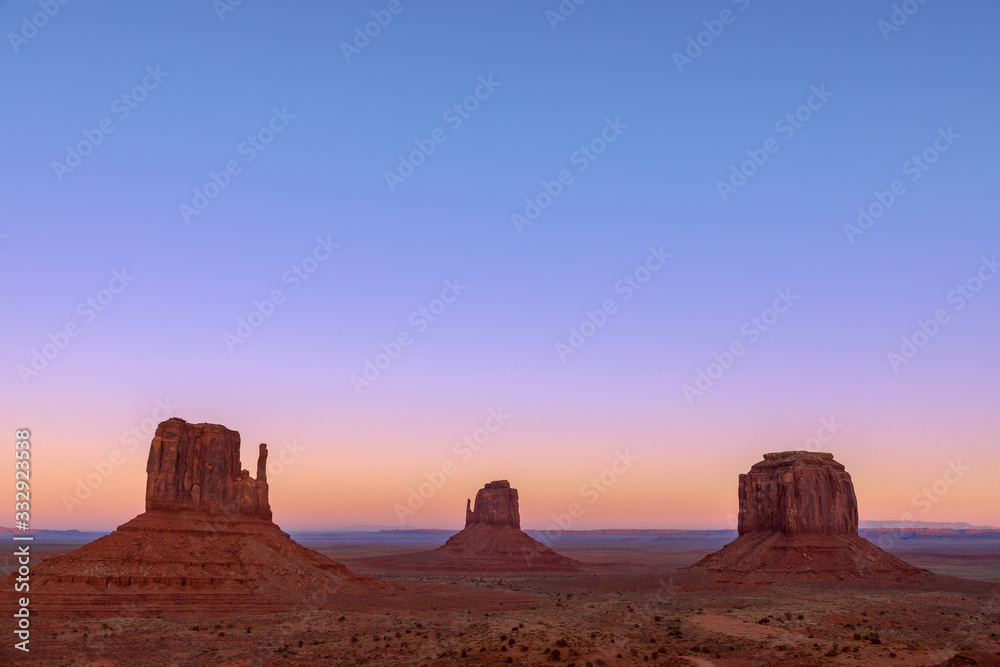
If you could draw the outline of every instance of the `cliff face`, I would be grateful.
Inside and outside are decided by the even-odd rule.
[[[520,522],[517,490],[510,487],[510,483],[504,480],[487,483],[476,495],[474,509],[470,509],[467,501],[466,518],[466,527],[476,524],[481,524],[499,526],[508,526],[520,530]]]
[[[779,532],[787,535],[821,533],[858,535],[858,514],[857,501],[851,477],[843,465],[835,461],[832,454],[800,451],[764,454],[764,460],[752,466],[749,472],[739,476],[739,535],[760,532]]]
[[[146,509],[174,511],[190,510],[218,514],[259,516],[267,519],[271,518],[266,477],[266,445],[260,444],[256,479],[251,478],[248,471],[240,469],[240,434],[216,424],[191,424],[179,418],[173,418],[159,424],[151,445],[147,466]]]

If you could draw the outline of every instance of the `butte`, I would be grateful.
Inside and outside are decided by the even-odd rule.
[[[581,564],[577,561],[560,555],[545,545],[524,533],[520,527],[518,492],[505,480],[489,482],[476,493],[474,507],[471,500],[467,500],[465,527],[435,551],[446,558],[484,569],[533,570],[576,570]]]
[[[41,611],[65,615],[104,615],[143,616],[161,614],[199,617],[230,613],[266,613],[296,609],[336,607],[339,598],[383,586],[372,578],[355,575],[338,563],[293,541],[272,520],[266,476],[267,445],[260,444],[256,480],[240,467],[240,434],[217,424],[191,424],[177,417],[160,423],[150,446],[144,512],[105,536],[74,551],[42,561],[32,572],[32,600]]]
[[[737,539],[686,569],[689,574],[711,573],[719,583],[764,583],[795,580],[904,582],[931,576],[929,572],[912,566],[886,552],[858,535],[858,505],[851,477],[843,465],[835,461],[832,454],[803,451],[764,454],[764,460],[753,465],[748,473],[739,476],[739,511]]]
[[[547,546],[527,535],[520,528],[518,493],[506,480],[489,482],[477,492],[474,505],[467,499],[465,528],[453,536],[441,547],[428,551],[365,559],[366,563],[379,568],[450,572],[573,572],[581,569],[582,564],[576,560],[560,555]]]

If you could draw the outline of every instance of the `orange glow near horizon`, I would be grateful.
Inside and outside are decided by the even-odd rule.
[[[435,429],[430,421],[375,426],[367,440],[361,433],[368,425],[342,428],[337,438],[318,436],[326,428],[304,429],[283,438],[256,418],[227,420],[230,427],[247,420],[242,443],[243,467],[255,472],[256,443],[269,442],[269,485],[275,522],[286,530],[321,530],[363,525],[390,528],[462,528],[466,501],[489,480],[506,479],[519,490],[522,524],[525,529],[673,528],[680,529],[722,529],[735,527],[737,478],[768,451],[805,448],[765,446],[763,437],[745,434],[738,448],[729,429],[717,429],[714,439],[678,431],[658,435],[641,429],[613,434],[584,423],[560,436],[573,447],[555,447],[558,422],[536,423],[514,417],[475,451],[454,448],[464,433],[472,433],[489,414],[485,410],[448,429]],[[831,451],[853,476],[862,520],[911,520],[999,526],[997,491],[987,472],[1000,466],[1000,455],[968,438],[953,449],[941,448],[932,435],[906,434],[910,456],[901,458],[890,448],[873,448],[867,443],[890,435],[870,427],[871,440],[857,428],[846,429],[823,451]],[[121,438],[124,430],[103,428],[83,417],[81,423],[34,430],[33,527],[56,529],[109,530],[142,512],[149,438],[130,451]],[[570,518],[570,504],[579,503],[583,514]],[[87,431],[103,437],[80,438]]]

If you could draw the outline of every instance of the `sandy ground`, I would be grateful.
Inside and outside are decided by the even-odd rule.
[[[1000,664],[1000,587],[996,583],[1000,553],[954,554],[899,554],[912,562],[975,578],[913,588],[824,584],[782,584],[743,590],[690,591],[675,582],[676,568],[696,561],[705,551],[680,550],[663,545],[627,550],[561,545],[560,552],[591,564],[585,572],[573,574],[419,574],[379,570],[367,559],[392,551],[383,545],[368,552],[362,545],[314,545],[360,573],[371,572],[395,584],[369,598],[348,599],[340,609],[254,616],[241,610],[211,618],[175,618],[33,619],[31,665],[572,665],[697,665],[712,666],[817,665],[940,665],[962,651],[980,658],[953,664]],[[0,663],[9,664],[16,656],[8,641],[0,650]]]

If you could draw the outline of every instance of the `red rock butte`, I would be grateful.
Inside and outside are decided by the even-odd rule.
[[[561,555],[520,530],[519,502],[518,493],[506,480],[488,482],[476,495],[474,505],[467,499],[465,528],[447,540],[443,546],[433,550],[367,558],[365,563],[378,569],[447,572],[573,572],[581,569],[582,563]]]
[[[471,500],[467,500],[465,528],[432,553],[452,569],[507,571],[548,571],[577,570],[581,564],[577,561],[560,555],[547,546],[529,536],[520,529],[520,521],[518,492],[505,480],[489,482],[476,493],[474,507]]]
[[[739,499],[738,538],[690,567],[689,572],[713,572],[719,581],[760,583],[793,579],[898,581],[918,578],[928,574],[887,553],[858,535],[858,505],[852,480],[845,467],[834,459],[832,454],[806,451],[788,451],[764,454],[764,460],[753,465],[748,473],[739,475]]]
[[[510,487],[510,483],[505,480],[489,482],[477,494],[475,500],[475,510],[471,506],[471,499],[467,500],[466,515],[466,527],[476,524],[503,526],[509,526],[520,530],[520,521],[517,490]]]
[[[356,589],[382,585],[369,577],[360,577],[321,554],[296,543],[271,520],[266,473],[266,445],[260,444],[256,480],[240,467],[240,434],[217,424],[192,424],[174,417],[159,424],[151,445],[147,466],[146,511],[105,536],[74,551],[42,561],[32,572],[32,599],[41,614],[146,616],[161,614],[197,616],[232,613],[264,613],[302,608],[336,607],[338,598]]]
[[[267,444],[260,444],[257,466],[257,479],[250,478],[248,470],[240,470],[240,434],[215,424],[190,424],[183,420],[174,418],[160,424],[152,441],[147,463],[146,510],[182,511],[186,510],[237,515],[257,516],[270,520],[272,516],[269,504],[266,472]]]

